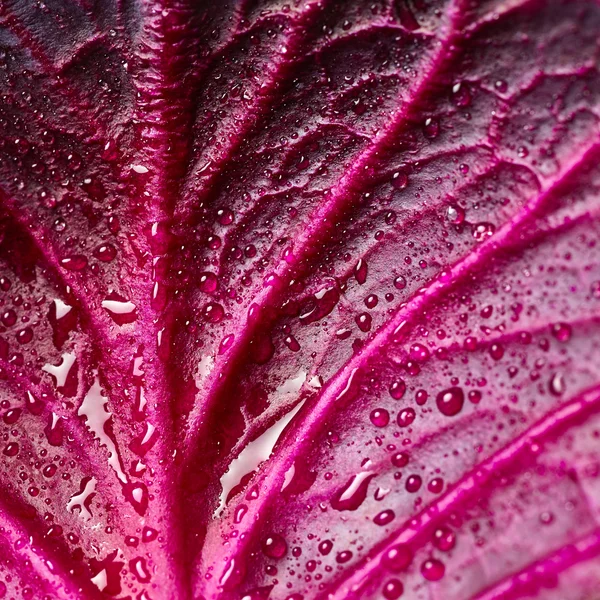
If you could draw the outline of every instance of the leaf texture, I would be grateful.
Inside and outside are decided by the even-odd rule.
[[[346,599],[475,600],[597,600],[600,581],[600,152],[599,3],[590,0],[4,0],[0,13],[0,599],[342,600]]]

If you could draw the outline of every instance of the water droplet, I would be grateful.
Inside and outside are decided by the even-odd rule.
[[[458,225],[464,222],[465,216],[465,212],[463,208],[457,205],[452,204],[447,207],[446,215],[449,222],[455,225]]]
[[[480,391],[478,390],[473,390],[469,391],[468,396],[469,401],[473,403],[473,404],[477,404],[481,401],[482,395]]]
[[[3,324],[7,327],[9,327],[15,324],[17,320],[17,316],[14,310],[10,309],[8,309],[2,314],[1,319]]]
[[[373,519],[373,522],[377,525],[384,526],[390,523],[395,517],[394,511],[390,509],[386,509],[377,514]]]
[[[471,93],[469,87],[465,84],[460,82],[455,84],[452,89],[454,101],[457,106],[463,108],[470,106],[472,99]]]
[[[394,466],[401,468],[407,465],[409,461],[409,457],[408,453],[404,452],[395,453],[391,458],[391,461]]]
[[[551,378],[549,384],[549,390],[552,395],[556,396],[560,396],[564,393],[565,389],[565,383],[563,375],[559,373],[554,373]]]
[[[158,536],[158,532],[157,530],[147,526],[142,530],[142,540],[144,543],[148,543],[154,541]]]
[[[494,82],[494,86],[500,93],[504,93],[506,92],[508,88],[508,84],[505,80],[499,79]]]
[[[416,343],[411,346],[410,351],[410,356],[413,360],[421,362],[426,361],[430,357],[430,353],[428,349],[423,345],[419,343]]]
[[[374,294],[372,294],[366,297],[364,301],[365,306],[369,309],[372,309],[376,307],[378,303],[378,296]]]
[[[133,559],[129,562],[130,570],[137,578],[141,583],[146,583],[150,581],[150,574],[147,567],[145,559],[142,557],[138,557]]]
[[[394,279],[394,285],[397,289],[401,290],[405,288],[407,284],[405,277],[401,276],[399,276]]]
[[[14,408],[16,409],[11,409],[6,412],[3,416],[3,421],[7,424],[11,425],[17,422],[22,412],[21,408]]]
[[[386,600],[396,600],[401,597],[404,591],[403,584],[397,579],[389,579],[385,584],[382,591],[382,594]]]
[[[432,493],[437,494],[441,493],[443,489],[444,483],[443,479],[439,477],[435,477],[429,482],[428,486],[428,490]]]
[[[416,474],[412,474],[407,478],[405,486],[406,490],[410,493],[415,493],[421,488],[422,482],[422,478]]]
[[[474,239],[478,242],[483,242],[488,238],[492,236],[495,231],[495,227],[492,223],[483,222],[481,223],[477,223],[472,226],[472,235]]]
[[[203,292],[208,293],[212,293],[216,291],[218,282],[217,276],[213,273],[209,272],[203,272],[199,277],[199,289]]]
[[[389,422],[389,412],[385,409],[379,408],[373,410],[370,414],[370,419],[373,424],[377,427],[385,427]]]
[[[452,387],[438,393],[436,400],[436,404],[440,412],[446,416],[454,416],[462,410],[464,403],[464,393],[461,387]]]
[[[103,262],[108,262],[112,261],[116,257],[117,251],[115,247],[111,244],[107,243],[98,246],[93,252],[93,256],[97,259]]]
[[[396,190],[400,190],[404,189],[408,183],[408,175],[403,171],[398,171],[393,174],[392,179],[392,184]]]
[[[445,526],[441,526],[436,529],[433,534],[433,543],[435,547],[442,551],[448,551],[454,548],[456,543],[456,537],[453,531]]]
[[[401,399],[404,395],[406,391],[406,385],[404,381],[400,379],[392,383],[389,389],[389,394],[390,392],[391,397],[397,400]]]
[[[403,571],[412,563],[413,557],[413,552],[406,544],[398,544],[389,548],[383,555],[381,561],[382,565],[388,570],[397,573]]]
[[[328,555],[331,551],[333,547],[333,542],[330,540],[324,540],[319,543],[318,548],[319,553],[324,556]]]
[[[113,292],[106,299],[101,302],[101,306],[106,310],[111,318],[119,325],[123,325],[134,322],[137,318],[136,308],[135,304],[118,295]]]
[[[352,558],[353,554],[351,551],[347,550],[341,552],[336,555],[336,562],[340,564],[343,564],[347,562]]]
[[[339,511],[356,510],[362,503],[365,499],[368,491],[368,486],[375,474],[371,471],[363,471],[350,478],[344,487],[337,492],[331,499],[331,505],[334,509]]]
[[[556,323],[551,326],[551,333],[558,341],[563,342],[567,342],[571,337],[572,333],[572,329],[570,325],[566,323]]]
[[[86,257],[82,255],[72,255],[61,259],[60,264],[63,268],[72,271],[82,271],[87,265],[88,261]]]
[[[292,335],[290,335],[286,337],[284,341],[286,345],[290,350],[294,352],[298,352],[299,351],[301,347],[299,343],[296,338]]]
[[[372,322],[372,318],[370,314],[366,313],[360,313],[355,319],[358,326],[361,331],[367,333],[371,328]]]
[[[489,353],[492,358],[497,361],[501,359],[504,355],[504,349],[502,345],[498,343],[494,343],[490,346],[489,351]]]
[[[264,554],[270,558],[277,559],[282,558],[286,554],[287,550],[287,544],[283,537],[277,534],[271,534],[263,541],[262,548]]]
[[[225,313],[223,308],[220,304],[216,303],[208,303],[203,310],[203,315],[205,320],[211,323],[219,323],[224,317]]]
[[[431,140],[435,139],[439,135],[440,129],[439,121],[434,118],[427,118],[424,124],[423,132],[426,138]]]
[[[357,282],[361,285],[365,283],[367,278],[368,270],[367,263],[361,259],[357,263],[354,270],[354,275]]]
[[[227,208],[217,210],[217,219],[219,223],[224,226],[229,225],[234,221],[234,215],[232,211]]]
[[[79,516],[85,521],[92,519],[91,504],[92,500],[95,494],[96,484],[96,480],[91,477],[87,477],[81,480],[79,492],[73,495],[68,502],[66,507],[68,512],[79,511]]]
[[[416,417],[416,414],[413,408],[409,407],[401,410],[397,417],[397,424],[401,427],[407,427],[411,425],[414,421]]]
[[[7,444],[3,451],[4,456],[12,457],[16,456],[19,452],[19,444],[15,442],[9,442],[11,443]]]
[[[309,299],[302,309],[299,318],[303,324],[309,324],[319,320],[331,313],[335,306],[339,300],[340,296],[339,290],[335,287],[325,288],[314,295],[314,298]]]
[[[16,337],[17,341],[21,344],[26,344],[30,342],[33,338],[33,330],[29,327],[27,327],[17,332]]]
[[[474,352],[477,349],[478,345],[477,339],[476,338],[472,336],[468,336],[464,341],[464,349],[470,352]]]
[[[421,572],[424,578],[430,581],[437,581],[441,579],[444,575],[445,571],[445,567],[443,563],[437,559],[431,558],[423,562],[421,566]]]
[[[422,389],[418,389],[415,395],[415,401],[417,405],[422,406],[426,404],[428,398],[428,394],[426,390]]]
[[[44,477],[49,478],[53,477],[56,473],[58,467],[54,464],[50,464],[43,468],[42,472],[44,476]]]

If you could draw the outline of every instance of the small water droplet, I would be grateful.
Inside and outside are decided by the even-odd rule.
[[[454,548],[456,543],[456,537],[453,531],[445,526],[441,526],[436,529],[433,534],[433,543],[435,547],[442,551],[448,551]]]
[[[465,212],[463,208],[457,205],[452,204],[447,207],[446,216],[449,222],[453,224],[458,225],[464,222],[465,218]]]
[[[438,477],[435,477],[430,481],[428,485],[428,489],[431,493],[438,494],[442,492],[444,486],[444,482],[442,478]]]
[[[556,323],[551,326],[551,333],[558,341],[563,342],[567,342],[571,337],[572,333],[572,329],[570,325],[566,323]]]
[[[474,239],[478,242],[483,242],[488,238],[492,236],[495,231],[495,227],[492,223],[483,222],[481,223],[477,223],[472,226],[472,235]]]
[[[549,390],[552,395],[557,396],[561,396],[565,391],[565,383],[563,375],[559,373],[554,373],[551,377],[549,384]]]
[[[395,515],[394,511],[390,509],[386,509],[377,514],[373,519],[373,521],[376,525],[383,526],[388,524],[395,519]]]
[[[396,190],[401,190],[407,187],[408,181],[408,175],[403,171],[398,171],[393,174],[392,179],[392,184]]]
[[[423,132],[426,138],[431,140],[435,139],[439,135],[440,129],[439,121],[434,118],[427,118],[424,124]]]

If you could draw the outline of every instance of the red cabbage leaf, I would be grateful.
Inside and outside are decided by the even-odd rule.
[[[494,599],[594,600],[600,588],[600,28],[600,5],[593,0],[2,0],[0,9],[0,597],[24,599],[247,600],[371,599],[449,600]]]

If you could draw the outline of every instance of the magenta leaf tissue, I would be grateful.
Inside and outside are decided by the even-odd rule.
[[[0,13],[0,598],[19,600],[517,600],[598,600],[600,590],[600,3],[592,0],[1,0]]]

